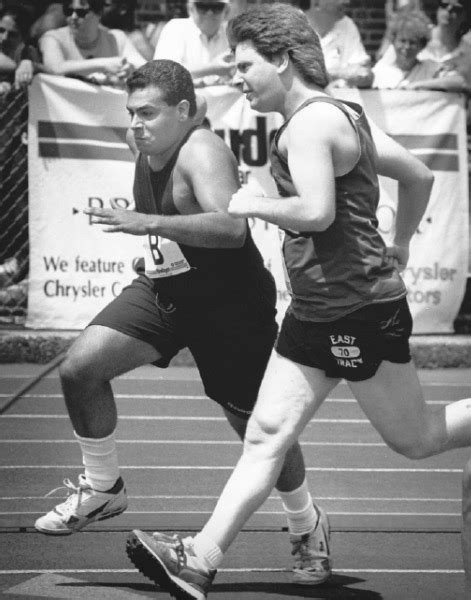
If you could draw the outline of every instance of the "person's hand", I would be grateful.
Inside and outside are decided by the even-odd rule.
[[[234,217],[241,217],[245,218],[253,216],[254,202],[257,197],[254,193],[246,189],[242,188],[233,194],[228,207],[228,213]]]
[[[148,215],[130,210],[120,208],[115,200],[111,200],[110,203],[112,207],[111,209],[94,208],[92,207],[84,209],[84,213],[93,217],[93,224],[107,225],[102,231],[109,233],[121,232],[133,235],[148,235],[148,231],[149,219]]]
[[[32,61],[28,59],[25,59],[20,62],[15,72],[15,79],[14,83],[15,89],[23,88],[30,84],[33,78],[34,74],[34,66]]]
[[[409,246],[390,245],[386,247],[385,256],[388,263],[396,268],[400,272],[404,271],[407,265],[409,258]]]
[[[9,91],[10,93],[11,87],[12,87],[10,83],[6,81],[2,81],[4,82],[0,82],[0,96],[2,96],[8,94]]]
[[[105,68],[105,72],[110,75],[114,75],[120,78],[124,78],[130,73],[132,66],[125,57],[111,57],[106,59]]]

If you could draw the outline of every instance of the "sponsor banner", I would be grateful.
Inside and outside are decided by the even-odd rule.
[[[125,107],[126,95],[123,91],[97,87],[72,79],[42,75],[35,78],[30,90],[29,155],[31,269],[27,326],[33,328],[80,329],[133,278],[133,258],[143,255],[143,239],[123,234],[107,234],[82,213],[86,206],[108,206],[111,198],[118,199],[123,207],[132,208],[133,156],[124,142],[128,121]],[[362,103],[376,122],[434,169],[436,181],[432,203],[414,239],[410,264],[405,276],[414,317],[414,332],[429,333],[450,331],[463,295],[467,271],[467,166],[463,103],[460,97],[448,94],[430,93],[413,97],[407,92],[357,92],[348,90],[346,98]],[[279,115],[254,113],[238,90],[220,86],[197,91],[206,97],[211,126],[229,145],[239,160],[241,182],[268,196],[277,193],[269,172],[268,157],[272,136],[282,121]],[[255,239],[277,282],[280,319],[289,302],[283,274],[278,228],[254,219],[250,224]],[[386,239],[391,236],[397,191],[390,181],[382,181],[382,199],[378,213],[381,230]]]
[[[29,91],[29,124],[28,133],[30,268],[27,326],[33,328],[82,329],[100,309],[120,293],[123,286],[133,278],[132,264],[133,258],[142,254],[142,240],[125,234],[106,234],[82,212],[88,206],[107,207],[113,197],[124,207],[132,206],[133,157],[125,142],[127,120],[124,93],[110,88],[99,88],[74,79],[42,75],[34,78]]]

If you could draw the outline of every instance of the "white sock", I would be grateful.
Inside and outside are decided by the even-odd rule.
[[[314,504],[305,479],[300,487],[290,492],[279,492],[287,519],[289,532],[296,535],[302,535],[311,531],[316,527],[318,520],[318,513]]]
[[[198,558],[203,567],[208,570],[216,570],[223,561],[224,556],[220,548],[208,536],[201,532],[193,538],[193,549],[197,558]]]
[[[120,475],[114,431],[111,435],[101,439],[89,438],[84,438],[73,432],[79,443],[82,453],[85,470],[85,475],[92,488],[98,491],[108,491],[113,487]]]

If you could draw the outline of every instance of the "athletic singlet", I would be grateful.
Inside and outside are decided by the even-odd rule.
[[[149,262],[153,260],[155,264],[151,266],[159,276],[151,276],[156,290],[174,299],[211,298],[225,296],[240,297],[259,290],[266,291],[274,285],[271,274],[265,269],[262,258],[248,230],[243,247],[231,249],[205,248],[180,244],[155,236],[148,236],[151,253],[146,255],[146,273],[149,268]],[[187,134],[174,154],[162,170],[156,172],[151,170],[146,157],[140,153],[137,158],[133,191],[136,205],[136,211],[148,214],[180,215],[173,198],[173,173],[180,149],[193,133],[194,129]],[[170,247],[169,253],[165,245]],[[171,258],[165,256],[166,251]]]
[[[376,214],[379,198],[379,187],[375,164],[375,151],[370,129],[362,108],[357,104],[339,101],[329,97],[315,97],[304,102],[276,133],[271,148],[271,169],[280,195],[284,197],[297,195],[286,160],[277,147],[280,137],[293,115],[313,102],[327,102],[339,108],[347,117],[355,130],[360,146],[360,155],[355,166],[348,174],[335,178],[336,210],[335,220],[329,228],[322,232],[284,232],[283,251],[287,283],[292,299],[290,309],[296,317],[302,320],[321,322],[333,321],[366,305],[399,299],[406,294],[406,288],[397,270],[385,261],[385,244],[377,229],[378,225]]]

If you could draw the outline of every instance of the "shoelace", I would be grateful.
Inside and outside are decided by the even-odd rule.
[[[67,490],[68,494],[63,506],[66,509],[70,508],[75,509],[80,505],[82,495],[85,490],[90,489],[90,485],[84,480],[79,478],[79,482],[78,485],[73,484],[70,479],[67,478],[63,480],[63,485],[56,488],[50,491],[45,497],[49,497],[51,496],[60,490]],[[75,496],[76,498],[75,506],[73,503]]]
[[[310,541],[308,536],[302,536],[301,539],[296,541],[292,543],[293,548],[291,553],[293,556],[299,553],[302,557],[303,556],[309,555],[310,547]]]

